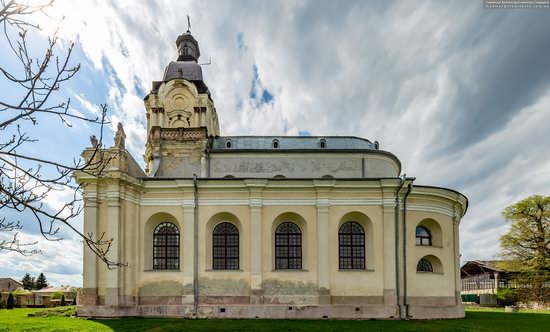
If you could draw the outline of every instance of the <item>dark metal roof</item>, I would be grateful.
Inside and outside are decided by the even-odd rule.
[[[207,93],[210,97],[210,93],[207,86],[203,81],[202,70],[201,66],[197,63],[193,61],[172,61],[166,68],[164,74],[162,82],[155,82],[153,84],[151,92],[155,93],[159,91],[158,90],[161,84],[163,82],[167,82],[174,79],[184,79],[191,82],[196,86],[199,93]]]
[[[213,139],[211,148],[217,150],[374,150],[376,145],[366,139],[349,136],[221,136]]]
[[[163,81],[168,81],[177,78],[181,78],[185,79],[189,81],[203,81],[202,73],[202,69],[200,65],[193,61],[172,61],[166,68],[164,74]]]

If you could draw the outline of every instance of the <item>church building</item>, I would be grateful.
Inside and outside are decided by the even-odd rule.
[[[459,223],[467,209],[467,198],[454,190],[417,184],[414,178],[403,175],[399,159],[392,153],[381,149],[378,142],[354,136],[222,136],[213,97],[203,79],[198,43],[189,31],[176,38],[178,57],[166,67],[162,81],[153,81],[151,91],[144,99],[147,133],[144,171],[124,147],[125,134],[120,124],[113,147],[102,149],[109,158],[105,177],[96,177],[82,172],[75,174],[78,182],[84,184],[84,234],[104,234],[113,240],[108,256],[111,261],[128,263],[127,267],[110,269],[87,247],[84,251],[83,284],[78,301],[78,315],[91,317],[158,316],[199,318],[400,319],[456,318],[465,316],[460,294]],[[92,158],[95,149],[89,148],[82,153],[85,158]]]

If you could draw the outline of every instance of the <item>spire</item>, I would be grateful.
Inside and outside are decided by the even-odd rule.
[[[191,34],[190,29],[191,27],[189,15],[187,15],[188,23],[188,28],[186,32],[178,37],[176,41],[176,45],[178,50],[178,56],[177,61],[192,61],[197,62],[200,55],[200,51],[198,43],[195,39]]]

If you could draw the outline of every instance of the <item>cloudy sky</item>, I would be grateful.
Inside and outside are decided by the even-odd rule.
[[[116,122],[123,121],[127,135],[127,148],[140,161],[145,141],[145,114],[142,99],[150,89],[152,80],[160,80],[167,62],[176,59],[175,38],[187,29],[186,14],[191,16],[192,32],[201,47],[201,62],[212,62],[203,67],[204,78],[212,93],[219,115],[222,135],[353,135],[379,141],[382,149],[393,152],[402,162],[404,174],[416,177],[419,184],[447,187],[460,191],[469,198],[470,207],[460,226],[462,260],[496,258],[499,235],[508,229],[500,216],[502,209],[520,199],[533,194],[550,195],[550,10],[485,10],[481,0],[459,1],[168,1],[59,1],[47,13],[34,18],[44,30],[34,37],[37,52],[54,29],[59,28],[62,54],[71,40],[77,44],[72,60],[82,66],[77,76],[61,88],[60,97],[72,97],[73,107],[84,114],[96,113],[101,103],[108,103],[113,126],[108,129],[107,140],[111,142]],[[26,257],[0,252],[0,274],[21,278],[26,271],[34,275],[43,271],[54,284],[81,284],[81,243],[68,232],[62,230],[65,240],[58,242],[41,241],[42,255]],[[35,133],[40,136],[41,151],[61,160],[70,160],[89,144],[88,137],[95,129],[85,125],[65,129],[57,122],[46,128],[38,126]],[[28,240],[41,239],[30,225],[21,232]],[[0,63],[9,62],[7,52],[0,52]],[[6,47],[5,40],[0,42],[3,51]]]

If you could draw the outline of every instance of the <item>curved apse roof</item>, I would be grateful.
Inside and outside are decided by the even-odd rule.
[[[213,139],[211,148],[215,150],[307,150],[375,150],[375,144],[366,139],[350,136],[221,136]]]

